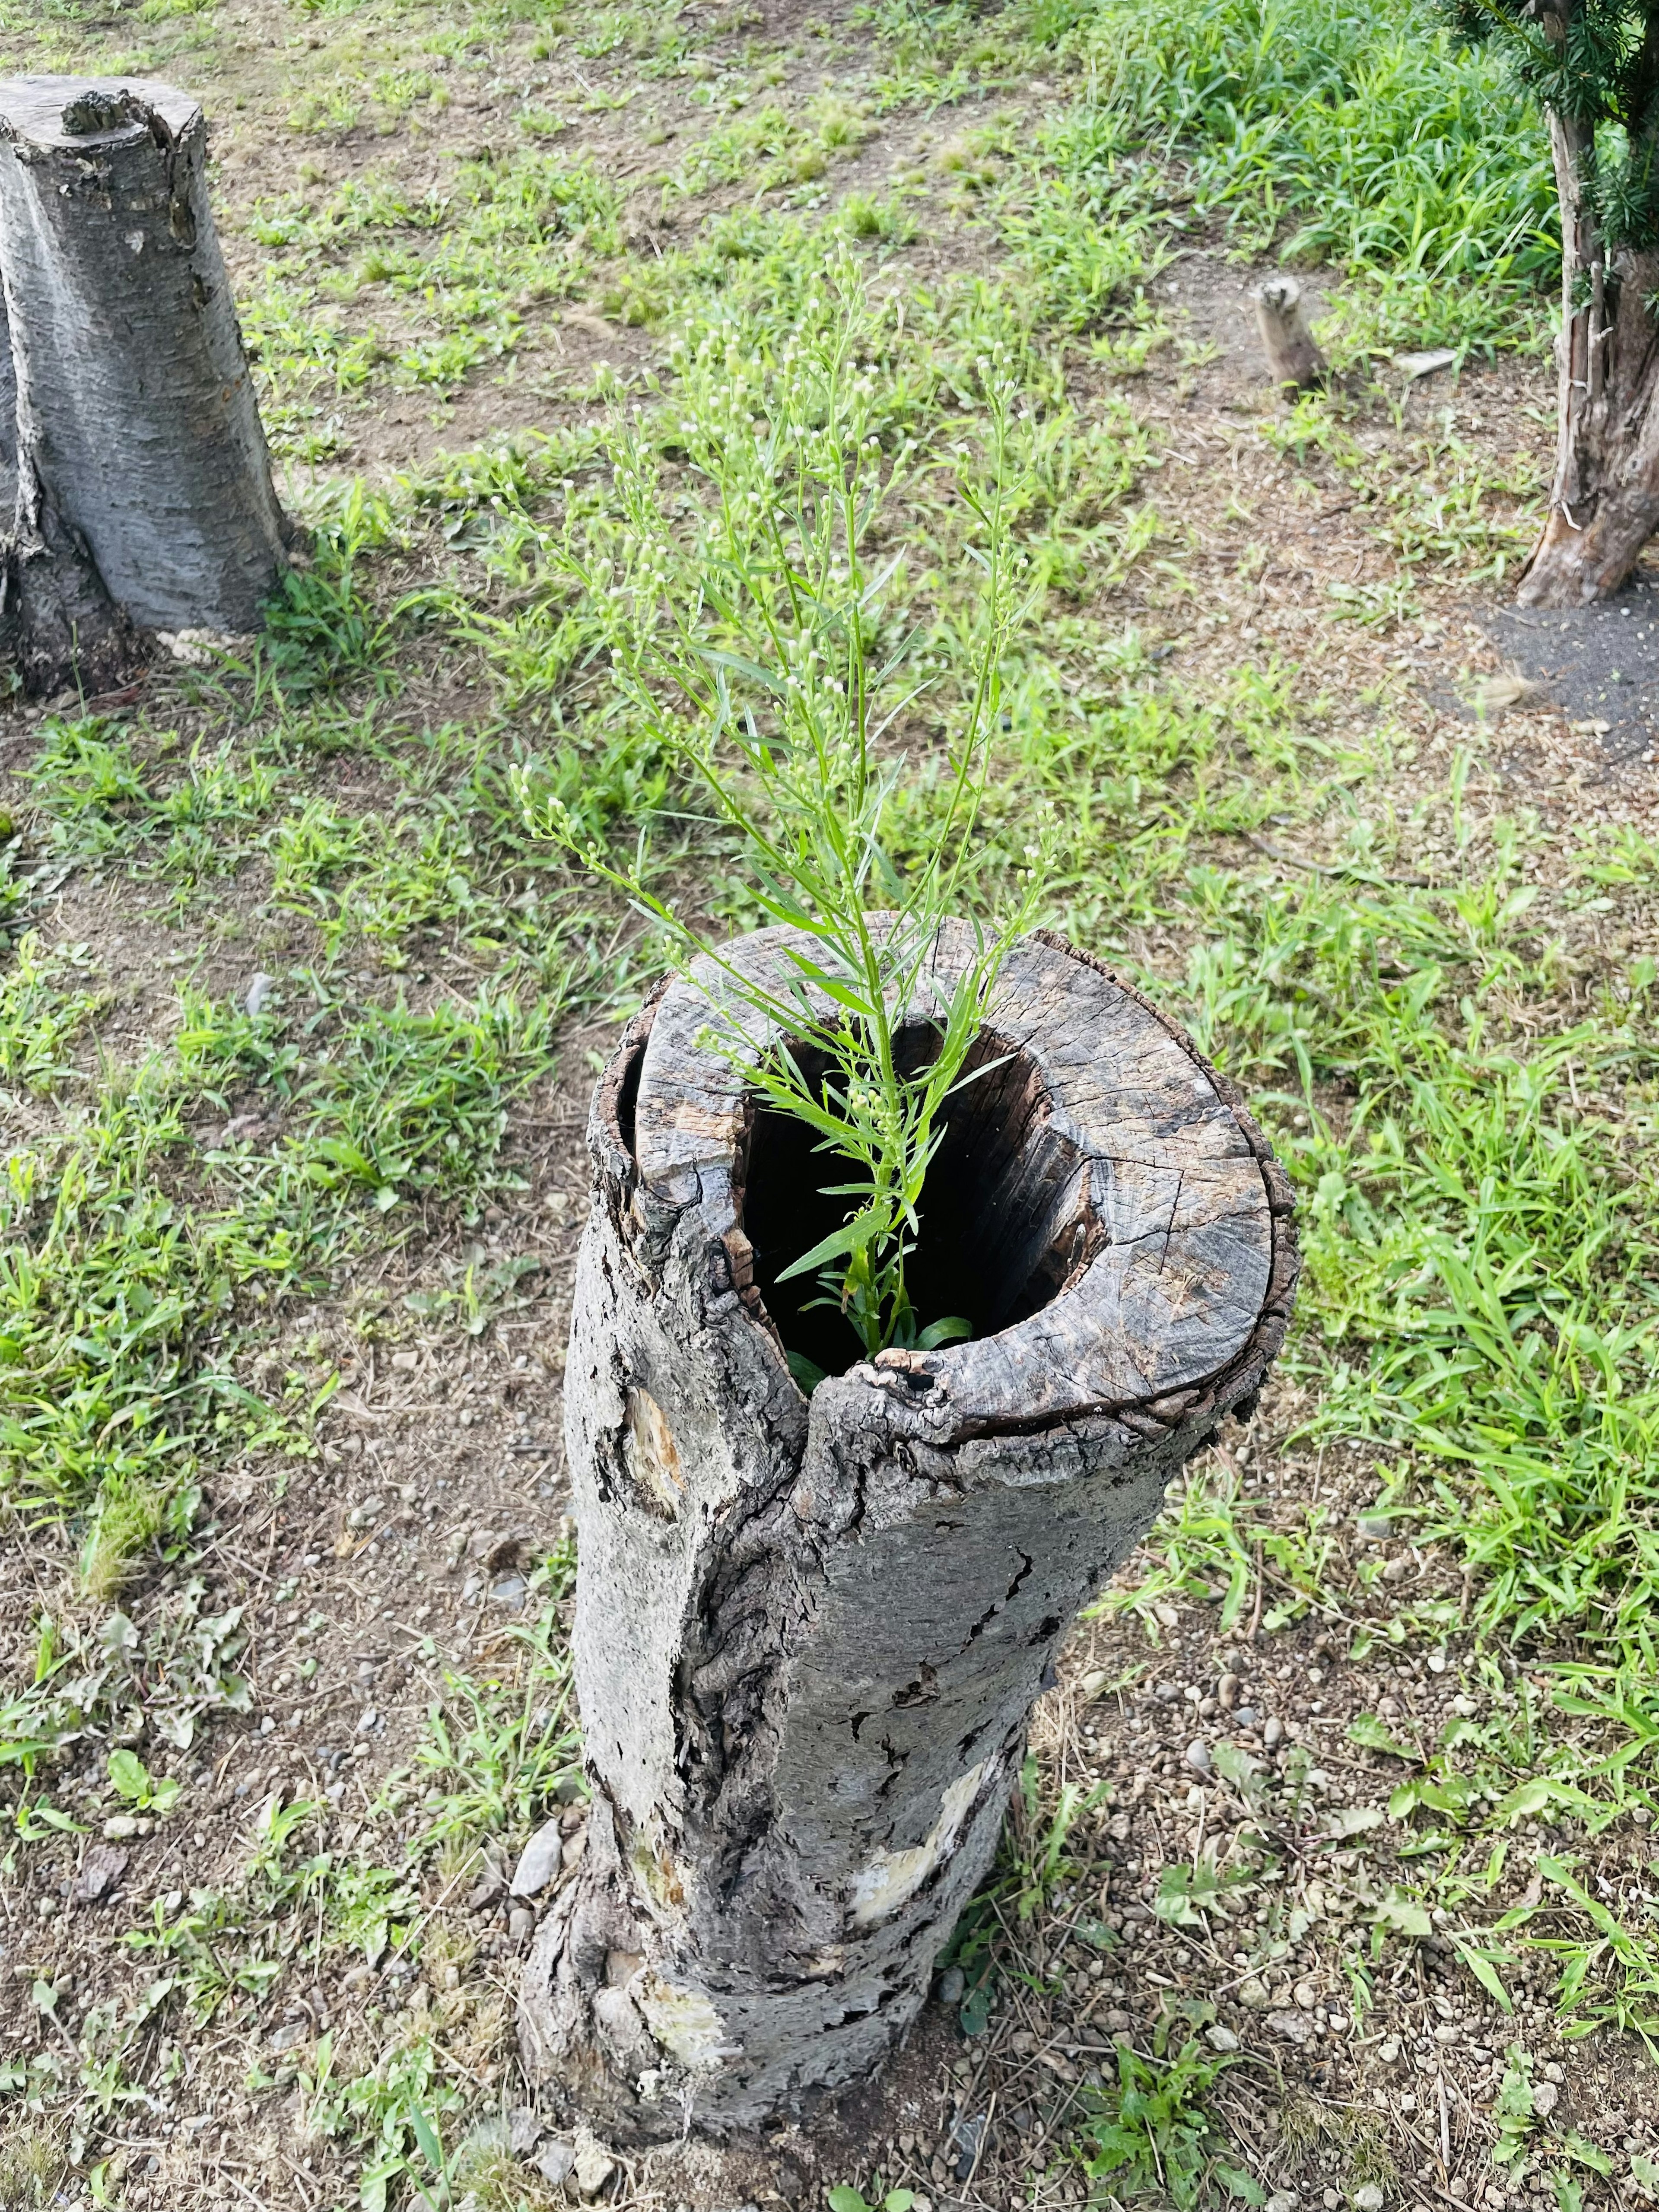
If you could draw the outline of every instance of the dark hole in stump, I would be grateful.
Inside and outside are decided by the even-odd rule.
[[[1002,1061],[946,1102],[944,1139],[929,1169],[919,1209],[921,1233],[906,1270],[911,1300],[921,1328],[948,1316],[963,1316],[977,1338],[1009,1328],[1047,1305],[1098,1246],[1087,1159],[1072,1141],[1052,1127],[1042,1081],[1036,1064],[1023,1049],[985,1031],[971,1052],[964,1073]],[[764,1109],[756,1114],[748,1148],[741,1223],[755,1252],[755,1279],[784,1344],[835,1375],[864,1356],[850,1324],[831,1308],[802,1310],[823,1294],[811,1274],[779,1282],[779,1273],[846,1219],[850,1200],[822,1195],[820,1186],[853,1180],[848,1162],[817,1149],[815,1133],[793,1118]],[[901,1054],[915,1069],[938,1048],[933,1026],[916,1023],[900,1034]],[[804,1048],[796,1054],[805,1073],[821,1084],[828,1062]]]

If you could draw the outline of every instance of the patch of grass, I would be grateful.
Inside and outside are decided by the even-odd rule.
[[[884,105],[951,101],[1036,69],[1082,68],[1097,87],[1086,128],[1115,136],[1121,149],[1186,171],[1180,202],[1196,219],[1220,216],[1241,250],[1272,250],[1295,264],[1334,264],[1352,280],[1337,313],[1332,341],[1343,358],[1405,345],[1482,349],[1540,342],[1547,296],[1559,265],[1559,219],[1546,136],[1540,118],[1496,58],[1463,47],[1430,7],[1411,0],[1363,9],[1348,0],[1040,0],[987,24],[964,6],[914,11],[895,3],[872,11],[892,59],[878,94]],[[1068,233],[1089,258],[1086,205],[1065,181],[1052,207],[1030,217],[1042,258],[1062,254]]]
[[[45,947],[37,933],[30,931],[16,943],[13,964],[0,979],[0,1080],[19,1084],[36,1093],[45,1093],[65,1070],[64,1048],[102,1005],[101,996],[70,980],[86,973],[91,957],[87,945]]]
[[[26,1514],[87,1518],[86,1577],[106,1595],[161,1541],[183,1541],[204,1457],[233,1447],[303,1448],[305,1405],[269,1405],[234,1379],[233,1350],[288,1291],[318,1280],[366,1233],[368,1219],[416,1196],[464,1206],[499,1183],[508,1102],[548,1064],[551,1010],[485,992],[473,1006],[356,1010],[315,994],[293,1025],[187,997],[174,1050],[108,1086],[90,1113],[58,1139],[12,1154],[0,1206],[8,1246],[0,1260],[0,1442],[7,1454],[3,1487]],[[206,1109],[226,1122],[251,1102],[286,1125],[281,1144],[267,1153],[200,1141],[183,1116]]]
[[[518,346],[526,313],[540,301],[578,295],[621,250],[619,189],[592,166],[533,147],[453,163],[442,187],[413,198],[389,176],[351,179],[319,205],[300,192],[261,204],[253,228],[265,252],[263,289],[241,307],[246,342],[268,389],[264,407],[276,450],[285,453],[302,433],[319,394],[359,391],[376,383],[449,391],[481,362],[510,355]],[[304,128],[344,128],[336,96],[311,95]],[[380,297],[395,312],[381,319],[373,311]]]
[[[1375,301],[1378,325],[1397,333],[1396,343],[1486,345],[1532,340],[1540,325],[1540,289],[1553,282],[1560,251],[1553,177],[1541,122],[1491,57],[1459,47],[1453,33],[1410,0],[1361,10],[1344,0],[1300,0],[1292,16],[1266,0],[1158,0],[1151,8],[1112,1],[1079,18],[1075,33],[1133,116],[1159,118],[1169,144],[1190,149],[1198,209],[1224,212],[1241,244],[1273,245],[1291,262],[1330,263],[1365,281],[1359,297]]]
[[[34,2212],[54,2203],[67,2161],[64,2145],[53,2130],[25,2118],[0,2134],[0,2206],[6,2212]]]
[[[1203,2056],[1195,2038],[1171,2051],[1171,2022],[1165,2018],[1154,2028],[1151,2050],[1144,2056],[1123,2041],[1116,2048],[1117,2083],[1099,2092],[1085,2091],[1080,2100],[1079,2154],[1087,2179],[1125,2203],[1144,2198],[1173,2205],[1181,2212],[1198,2203],[1205,2184],[1213,2179],[1225,2189],[1232,2170],[1218,2170],[1218,2152],[1209,2141],[1213,2128],[1203,2098],[1232,2060],[1225,2057]]]
[[[428,1841],[442,1843],[504,1834],[522,1841],[538,1814],[562,1786],[567,1796],[579,1794],[580,1739],[574,1727],[570,1665],[562,1617],[574,1589],[574,1547],[566,1545],[538,1566],[531,1580],[539,1609],[534,1623],[513,1634],[515,1665],[478,1680],[447,1673],[444,1698],[429,1711],[428,1734],[416,1756],[416,1776],[426,1783],[422,1799]]]

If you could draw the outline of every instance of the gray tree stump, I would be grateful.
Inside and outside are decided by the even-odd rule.
[[[749,2124],[871,2071],[920,2010],[939,1949],[991,1863],[1031,1711],[1070,1623],[1148,1528],[1172,1474],[1256,1394],[1287,1326],[1297,1269],[1289,1186],[1236,1095],[1171,1024],[1095,963],[1041,932],[1013,949],[976,1057],[1004,1062],[964,1091],[924,1193],[922,1259],[912,1271],[921,1318],[966,1312],[974,1340],[856,1364],[844,1322],[838,1373],[805,1398],[786,1364],[785,1340],[821,1358],[829,1348],[776,1274],[839,1217],[816,1185],[837,1179],[796,1124],[755,1110],[708,1036],[709,1006],[694,986],[673,982],[634,1020],[598,1089],[590,1127],[595,1199],[580,1252],[565,1391],[580,1553],[574,1652],[592,1799],[585,1855],[539,1927],[520,1992],[520,2045],[529,2074],[623,2138]],[[763,968],[785,932],[748,939],[738,957]],[[947,981],[967,955],[953,930],[935,955]]]
[[[285,532],[205,185],[205,121],[195,100],[167,86],[118,80],[39,76],[0,81],[0,269],[10,327],[13,389],[0,391],[15,490],[11,531],[0,547],[0,642],[33,691],[54,688],[71,668],[101,675],[131,649],[124,628],[247,632],[280,570]]]
[[[1328,366],[1307,324],[1299,283],[1291,276],[1280,275],[1264,281],[1253,293],[1257,327],[1272,378],[1278,386],[1295,390],[1311,390],[1328,380]]]

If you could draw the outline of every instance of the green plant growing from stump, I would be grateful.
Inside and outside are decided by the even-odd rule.
[[[781,1273],[817,1276],[818,1299],[845,1316],[867,1358],[889,1346],[929,1348],[970,1333],[962,1318],[919,1316],[907,1291],[906,1266],[921,1234],[922,1191],[951,1097],[994,1062],[964,1073],[1008,945],[1027,914],[1038,873],[998,927],[972,921],[972,954],[949,989],[932,974],[940,927],[958,915],[1000,715],[1001,659],[1032,596],[1009,530],[1012,380],[999,362],[980,362],[986,421],[981,482],[959,447],[949,476],[970,524],[962,550],[980,571],[971,672],[945,743],[930,849],[903,870],[889,856],[887,820],[907,764],[893,742],[897,727],[930,690],[922,630],[895,611],[904,587],[902,552],[876,563],[870,550],[880,512],[899,486],[933,465],[884,422],[858,354],[874,337],[854,263],[840,264],[827,280],[838,310],[821,343],[798,342],[759,368],[724,438],[702,450],[690,423],[688,466],[718,496],[691,579],[657,453],[628,416],[617,414],[608,439],[615,498],[624,519],[610,559],[596,557],[568,524],[557,562],[580,592],[611,684],[744,860],[760,909],[791,931],[771,981],[742,973],[681,892],[665,885],[643,830],[631,859],[617,859],[528,773],[520,781],[528,817],[659,927],[676,966],[708,995],[713,1039],[763,1104],[806,1123],[848,1174],[822,1190],[844,1205],[842,1222]],[[792,1352],[796,1378],[810,1389],[823,1370]]]

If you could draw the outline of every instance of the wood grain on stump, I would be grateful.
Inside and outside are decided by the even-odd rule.
[[[708,1000],[677,981],[636,1018],[598,1090],[590,1129],[595,1199],[580,1260],[565,1396],[580,1541],[574,1665],[593,1796],[586,1854],[539,1929],[521,1993],[520,2041],[529,2071],[623,2136],[748,2124],[870,2072],[925,2002],[935,1958],[991,1861],[1029,1721],[1069,1625],[1147,1528],[1173,1472],[1256,1391],[1286,1329],[1297,1268],[1288,1185],[1237,1097],[1175,1027],[1096,963],[1042,933],[1020,940],[1003,971],[977,1058],[1002,1063],[964,1091],[922,1198],[922,1250],[944,1254],[923,1319],[967,1311],[980,1332],[972,1341],[853,1364],[803,1397],[784,1358],[814,1325],[776,1273],[823,1233],[826,1162],[752,1104],[709,1037]],[[965,931],[942,937],[934,963],[946,985],[969,955]],[[738,957],[756,973],[778,960],[779,930],[746,939]]]
[[[19,662],[31,689],[49,688],[74,664],[98,670],[104,636],[128,623],[155,630],[250,631],[280,569],[285,532],[205,185],[206,126],[198,102],[171,87],[129,80],[41,76],[0,81],[0,267],[10,326],[15,388],[0,391],[10,416],[0,444],[15,470],[15,499],[0,593],[0,647]]]

